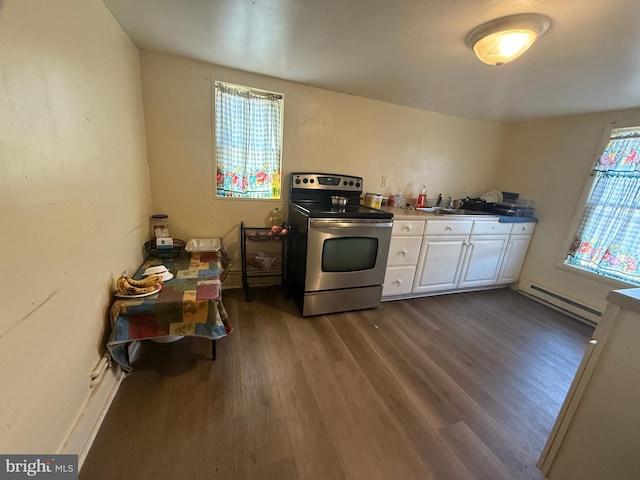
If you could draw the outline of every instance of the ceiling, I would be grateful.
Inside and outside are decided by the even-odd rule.
[[[637,0],[183,0],[103,0],[123,29],[140,49],[168,53],[223,66],[392,103],[463,117],[487,120],[508,121],[636,107],[640,105],[640,5]],[[530,12],[541,13],[553,18],[551,28],[530,50],[514,62],[498,67],[482,64],[465,43],[466,35],[476,26],[488,20],[510,14]]]

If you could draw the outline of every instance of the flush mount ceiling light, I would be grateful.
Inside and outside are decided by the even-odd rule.
[[[551,24],[551,19],[544,15],[532,13],[510,15],[495,19],[478,26],[467,35],[467,43],[473,50],[479,59],[483,62],[490,65],[501,65],[514,60],[523,54],[541,36],[548,30]]]

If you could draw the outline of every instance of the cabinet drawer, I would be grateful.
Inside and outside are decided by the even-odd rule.
[[[425,228],[424,235],[448,235],[467,234],[471,233],[474,221],[470,220],[427,220]]]
[[[501,223],[496,220],[492,220],[488,221],[474,221],[472,232],[474,234],[508,234],[511,232],[513,224],[505,223]]]
[[[402,295],[411,293],[415,270],[415,266],[396,266],[394,267],[388,267],[386,271],[383,287],[382,296]]]
[[[536,223],[534,222],[528,222],[526,223],[513,223],[511,227],[511,235],[531,235],[535,229]]]
[[[422,236],[392,236],[390,244],[387,265],[391,266],[404,265],[416,265],[422,240]]]
[[[392,235],[422,235],[424,228],[425,220],[394,220],[393,225],[392,231]]]

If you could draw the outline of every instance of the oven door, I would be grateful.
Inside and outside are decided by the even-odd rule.
[[[305,281],[305,292],[363,287],[383,284],[393,222],[389,219],[319,218],[311,218],[309,222],[307,241],[307,259]]]

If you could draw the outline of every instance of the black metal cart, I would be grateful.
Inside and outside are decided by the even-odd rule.
[[[240,225],[242,272],[242,281],[246,299],[249,303],[252,299],[250,293],[250,280],[255,279],[253,285],[265,285],[284,284],[285,276],[287,234],[274,234],[270,228],[247,227],[243,221]],[[286,222],[282,227],[288,229]]]

